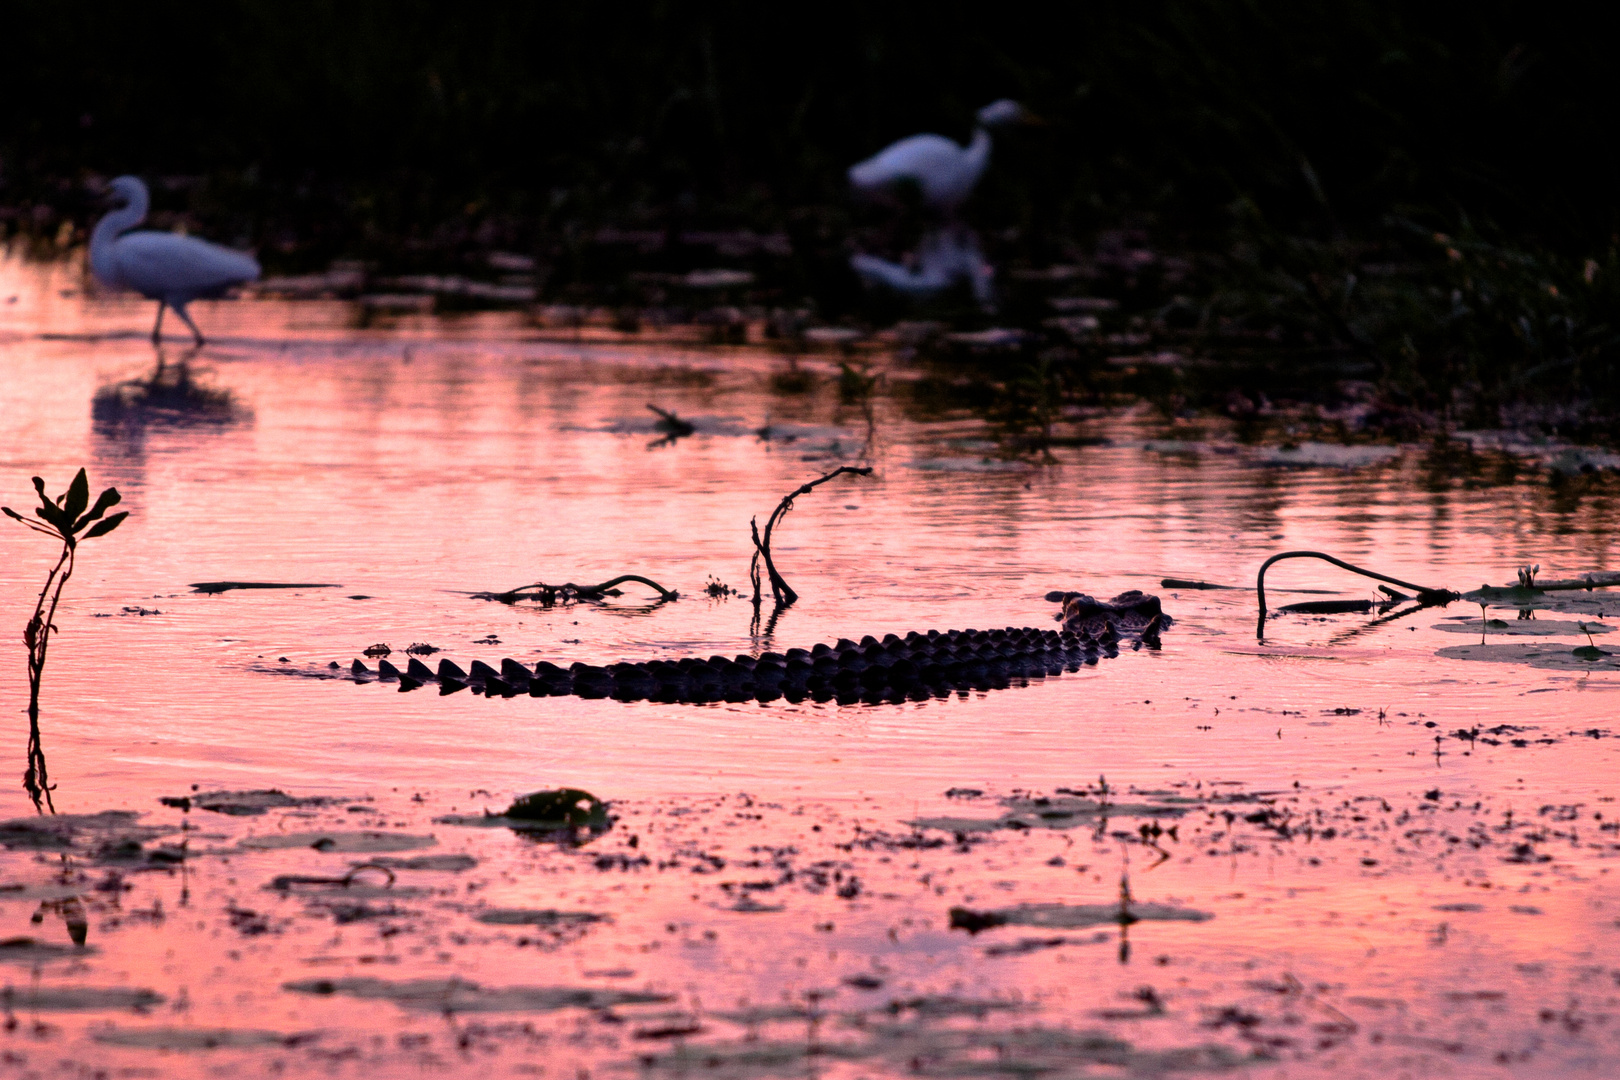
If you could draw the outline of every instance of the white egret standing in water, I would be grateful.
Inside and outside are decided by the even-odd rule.
[[[164,309],[171,306],[193,334],[199,347],[205,340],[185,308],[194,299],[220,297],[233,287],[257,279],[261,273],[257,260],[246,254],[193,237],[151,230],[131,232],[147,215],[150,200],[146,184],[137,177],[125,175],[111,181],[110,190],[125,203],[107,214],[97,224],[91,236],[90,265],[98,281],[109,287],[126,287],[160,303],[151,339],[159,342]]]
[[[849,180],[856,190],[872,195],[908,182],[917,183],[926,206],[950,214],[967,199],[988,165],[991,146],[990,129],[1009,124],[1035,120],[1019,103],[1003,98],[979,110],[971,142],[966,147],[938,134],[918,134],[901,140],[848,169]]]
[[[919,134],[901,140],[848,169],[852,186],[862,194],[877,195],[911,182],[918,187],[924,206],[951,219],[969,196],[988,165],[991,145],[990,129],[1007,124],[1035,122],[1035,118],[1015,101],[1003,98],[979,110],[972,140],[966,147],[937,134]],[[949,221],[925,234],[909,266],[859,252],[851,257],[851,266],[864,282],[918,297],[934,296],[965,280],[977,301],[988,309],[992,304],[993,269],[982,255],[975,234],[965,226]]]

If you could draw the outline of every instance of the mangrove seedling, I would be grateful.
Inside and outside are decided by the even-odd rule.
[[[106,511],[122,500],[116,488],[105,489],[90,507],[87,472],[81,467],[66,492],[52,500],[46,493],[45,481],[37,476],[32,479],[41,504],[33,510],[38,522],[8,507],[0,507],[5,515],[63,544],[56,566],[50,570],[23,636],[29,652],[28,664],[30,696],[28,713],[30,724],[27,768],[22,782],[38,812],[55,812],[40,736],[39,721],[39,701],[42,678],[51,634],[57,629],[53,621],[65,586],[73,571],[78,543],[111,533],[128,515],[127,510],[105,517]]]

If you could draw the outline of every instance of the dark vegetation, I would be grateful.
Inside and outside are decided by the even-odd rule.
[[[876,326],[918,314],[963,331],[998,322],[1034,333],[991,365],[980,347],[943,347],[997,388],[998,420],[1048,439],[1056,403],[1126,391],[1151,396],[1172,412],[1213,406],[1245,418],[1282,401],[1361,403],[1355,427],[1409,437],[1441,424],[1521,424],[1573,434],[1613,434],[1620,340],[1613,79],[1614,13],[1522,4],[1281,3],[1196,0],[986,9],[981,5],[502,5],[234,0],[206,11],[160,0],[150,4],[14,5],[6,15],[7,63],[0,67],[0,228],[42,253],[75,243],[98,211],[93,180],[132,171],[154,180],[155,221],[257,248],[271,274],[327,272],[331,290],[397,292],[399,275],[434,273],[441,308],[537,299],[609,310],[622,330],[656,319],[708,321],[723,342],[750,321],[791,340],[810,322]],[[899,253],[916,241],[919,214],[853,204],[843,169],[899,136],[928,129],[965,139],[973,109],[1001,95],[1019,98],[1051,123],[1005,136],[968,212],[997,268],[1001,307],[993,318],[959,297],[917,309],[863,293],[846,267],[851,250]]]

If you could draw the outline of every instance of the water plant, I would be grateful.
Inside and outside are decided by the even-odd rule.
[[[1597,647],[1592,638],[1591,632],[1585,622],[1580,622],[1576,624],[1580,631],[1588,637],[1588,645],[1575,647],[1572,651],[1573,655],[1584,660],[1597,661],[1610,653]]]
[[[105,489],[90,507],[87,472],[81,467],[66,492],[51,500],[41,476],[32,479],[41,504],[33,510],[38,522],[8,507],[0,507],[0,511],[31,529],[61,542],[63,550],[49,572],[23,636],[29,652],[28,667],[30,692],[28,762],[22,783],[39,812],[55,811],[40,735],[39,720],[40,689],[51,635],[57,628],[53,622],[65,586],[74,571],[78,543],[111,533],[129,514],[125,510],[105,517],[106,511],[122,500],[116,488]]]

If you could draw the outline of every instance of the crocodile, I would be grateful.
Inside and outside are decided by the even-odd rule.
[[[373,670],[357,658],[344,675],[358,682],[394,683],[403,692],[435,683],[441,696],[466,690],[489,697],[562,696],[685,703],[817,700],[845,703],[917,700],[971,690],[1001,689],[1034,678],[1060,675],[1118,654],[1120,644],[1158,649],[1161,632],[1172,624],[1156,596],[1133,590],[1103,602],[1078,592],[1051,592],[1045,599],[1060,604],[1061,630],[1024,627],[916,632],[886,635],[751,655],[617,663],[604,666],[575,663],[565,668],[543,660],[531,667],[509,657],[496,666],[474,660],[466,670],[444,658],[434,670],[413,656],[403,669],[382,658]]]

